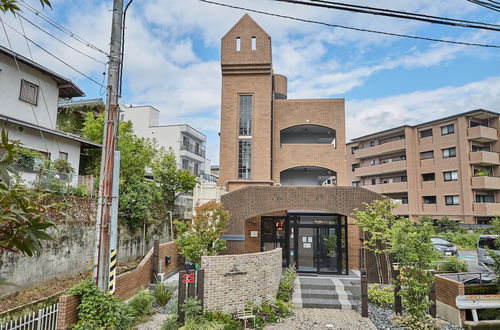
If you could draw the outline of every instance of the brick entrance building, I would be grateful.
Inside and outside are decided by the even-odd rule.
[[[363,208],[363,202],[370,202],[383,196],[363,188],[347,187],[344,99],[311,99],[289,100],[287,96],[287,80],[285,76],[273,73],[272,62],[271,37],[248,15],[244,15],[236,25],[222,38],[221,55],[222,81],[220,146],[220,174],[218,185],[226,188],[230,192],[222,197],[222,203],[231,213],[229,228],[224,238],[228,241],[228,253],[247,253],[265,251],[281,246],[283,266],[295,263],[299,272],[347,274],[350,269],[360,269],[360,231],[351,215],[356,208]]]

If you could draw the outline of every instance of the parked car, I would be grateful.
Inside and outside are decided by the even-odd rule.
[[[455,245],[444,239],[436,237],[432,237],[431,240],[433,245],[436,250],[448,256],[457,256],[458,254],[457,247],[456,249]]]
[[[477,245],[478,263],[480,264],[491,265],[493,264],[493,260],[489,254],[487,250],[493,250],[496,254],[500,254],[500,250],[496,243],[496,239],[499,235],[480,235],[478,241]]]

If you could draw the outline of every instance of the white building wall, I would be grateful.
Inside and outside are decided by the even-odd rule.
[[[20,74],[13,59],[3,54],[0,54],[0,114],[14,118],[51,129],[55,129],[57,114],[57,105],[59,93],[58,87],[55,81],[51,78],[30,67],[18,62],[21,72]],[[36,106],[20,100],[19,99],[22,78],[34,84],[39,86],[38,104]]]
[[[72,184],[77,185],[77,176],[79,167],[80,155],[80,143],[73,140],[60,137],[46,133],[42,133],[43,138],[38,130],[10,123],[5,126],[8,130],[9,134],[9,139],[15,141],[19,141],[23,147],[50,154],[50,159],[54,160],[59,158],[59,152],[64,152],[68,154],[68,161],[74,169],[74,172]],[[36,179],[36,174],[23,172],[21,176],[26,183],[30,183]],[[19,128],[22,127],[22,132]]]

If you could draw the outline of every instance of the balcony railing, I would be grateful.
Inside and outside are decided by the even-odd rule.
[[[485,165],[485,166],[492,165],[499,165],[500,163],[499,159],[499,155],[497,152],[481,151],[477,151],[475,152],[470,152],[470,163],[472,164]]]
[[[202,157],[205,158],[206,152],[204,147],[200,145],[197,147],[196,148],[196,144],[190,143],[181,143],[181,145],[180,149],[183,150],[187,151]]]
[[[360,186],[369,190],[382,194],[393,193],[406,192],[408,189],[408,183],[406,182],[393,182],[391,183],[384,183],[372,185],[367,184],[361,185]]]
[[[472,189],[494,190],[500,190],[500,177],[488,176],[474,176],[471,178],[472,184]]]
[[[354,154],[356,158],[365,158],[376,155],[384,155],[394,153],[400,151],[405,150],[406,146],[406,142],[404,138],[399,139],[382,143],[377,145],[364,147],[356,150]]]
[[[372,165],[363,166],[355,169],[355,176],[364,176],[381,174],[385,173],[389,173],[400,172],[406,170],[406,159],[402,160],[395,160],[390,162]]]
[[[473,203],[473,209],[474,213],[489,216],[500,214],[500,203]]]
[[[498,131],[496,128],[481,126],[476,126],[474,127],[470,127],[468,128],[468,132],[469,140],[472,140],[480,142],[488,142],[497,141],[498,139]]]

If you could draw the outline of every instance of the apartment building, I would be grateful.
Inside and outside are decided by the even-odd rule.
[[[218,183],[230,192],[246,186],[300,185],[313,186],[346,184],[345,167],[345,119],[343,99],[297,99],[291,100],[287,98],[287,77],[273,73],[271,37],[248,15],[244,15],[238,23],[222,38],[221,51],[222,84],[220,146],[220,175]]]
[[[356,138],[347,144],[347,165],[348,181],[354,186],[360,186],[392,198],[398,202],[396,213],[414,218],[424,216],[435,218],[445,217],[470,224],[481,224],[488,223],[494,215],[500,215],[500,203],[499,114],[491,111],[479,109],[432,121],[413,126],[406,125]]]
[[[176,156],[178,168],[188,171],[204,180],[213,181],[210,171],[210,160],[206,158],[206,136],[201,132],[186,124],[170,125],[159,125],[159,110],[149,105],[143,106],[125,106],[121,107],[120,121],[131,121],[133,125],[133,129],[135,134],[141,137],[148,138],[154,138],[160,147],[164,147],[167,150],[171,149]]]

